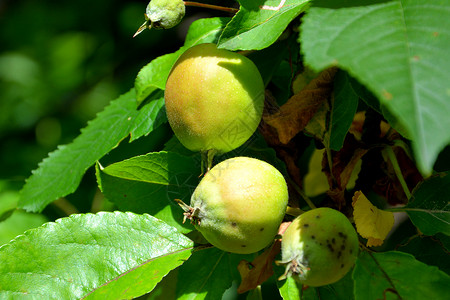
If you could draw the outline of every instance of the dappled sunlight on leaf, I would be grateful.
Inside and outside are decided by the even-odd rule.
[[[366,246],[368,247],[379,246],[383,244],[383,242],[387,235],[391,230],[394,224],[394,218],[393,213],[381,210],[372,205],[365,195],[360,190],[354,193],[352,205],[354,209],[353,215],[357,230],[360,235],[368,240]]]

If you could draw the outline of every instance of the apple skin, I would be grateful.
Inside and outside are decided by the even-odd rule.
[[[228,252],[244,254],[257,252],[270,244],[277,234],[287,208],[288,194],[287,185],[283,176],[275,167],[263,161],[247,157],[235,157],[221,162],[212,168],[204,177],[195,190],[191,198],[191,211],[195,215],[191,219],[196,227],[203,235],[208,242],[220,249]]]
[[[292,275],[299,282],[306,285],[316,287],[334,283],[343,278],[346,274],[353,266],[356,260],[359,250],[359,243],[357,234],[354,228],[346,216],[339,211],[326,207],[322,207],[305,212],[298,217],[291,223],[282,236],[282,264],[287,264],[286,276]]]
[[[165,95],[165,103],[168,120],[176,136],[185,147],[192,151],[205,151],[213,150],[217,153],[225,153],[235,149],[247,141],[256,130],[261,120],[264,103],[264,86],[262,78],[257,68],[251,60],[237,53],[217,48],[215,44],[200,44],[192,47],[182,54],[173,67],[166,82]]]

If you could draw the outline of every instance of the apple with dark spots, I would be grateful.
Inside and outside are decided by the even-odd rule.
[[[301,283],[310,286],[316,287],[334,283],[344,277],[353,266],[356,260],[359,250],[359,243],[357,234],[354,228],[346,216],[340,212],[330,208],[324,207],[311,210],[302,214],[291,223],[282,236],[282,261],[277,263],[286,265],[286,272],[280,280],[288,276],[292,276]]]
[[[220,249],[228,252],[245,254],[257,252],[272,243],[277,233],[286,211],[288,198],[287,184],[282,174],[274,167],[268,163],[257,159],[246,157],[237,157],[223,161],[212,168],[202,179],[192,195],[190,206],[178,201],[185,211],[185,218],[190,219],[194,225],[203,235],[208,242]]]

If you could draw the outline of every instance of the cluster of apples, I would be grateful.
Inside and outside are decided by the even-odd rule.
[[[183,53],[173,67],[167,80],[165,92],[165,105],[169,122],[177,138],[188,149],[205,153],[226,153],[240,146],[247,141],[256,130],[261,120],[264,103],[264,85],[261,75],[253,62],[241,54],[217,48],[215,44],[201,44],[192,47]],[[274,167],[266,162],[251,157],[235,157],[223,161],[207,171],[192,195],[190,206],[179,201],[185,215],[212,245],[225,251],[244,254],[260,251],[272,243],[284,218],[288,202],[288,188],[283,175]],[[349,220],[339,211],[328,208],[318,208],[306,212],[293,221],[284,234],[282,240],[282,258],[281,263],[286,265],[286,276],[292,276],[301,282],[310,286],[319,286],[335,282],[344,276],[354,264],[358,251],[358,237]]]

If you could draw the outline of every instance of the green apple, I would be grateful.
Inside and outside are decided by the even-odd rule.
[[[178,201],[185,211],[185,215],[203,235],[208,242],[220,249],[228,252],[245,254],[257,252],[269,245],[277,234],[287,208],[288,194],[287,185],[281,173],[271,165],[263,161],[247,157],[235,157],[221,162],[215,166],[204,176],[192,195],[190,206]]]
[[[358,236],[354,228],[346,216],[340,212],[330,208],[324,207],[311,210],[302,214],[293,221],[286,230],[282,237],[282,261],[278,263],[286,265],[286,273],[281,279],[287,276],[292,276],[298,281],[306,285],[315,287],[329,284],[339,281],[352,268],[356,260],[359,250]]]
[[[151,0],[147,6],[145,16],[146,21],[137,31],[134,36],[138,35],[140,33],[147,28],[164,29],[171,28],[177,25],[181,21],[185,14],[185,6],[184,1],[180,0]]]
[[[217,153],[224,153],[232,150],[240,146],[248,140],[257,128],[261,120],[264,103],[264,84],[258,69],[250,59],[237,53],[217,48],[215,44],[201,44],[192,47],[182,54],[173,67],[167,81],[165,91],[165,105],[169,122],[176,136],[183,145],[190,150],[206,152],[211,150]]]

